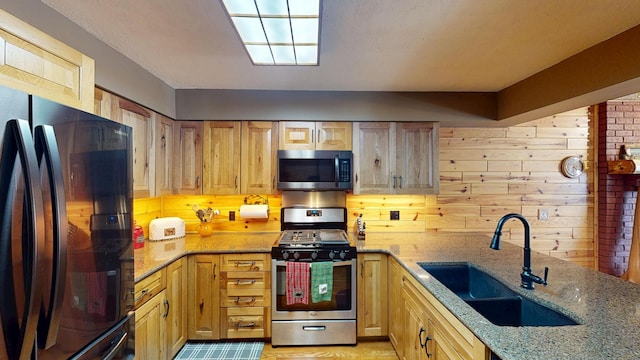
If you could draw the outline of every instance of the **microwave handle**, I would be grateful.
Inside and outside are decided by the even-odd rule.
[[[339,157],[338,155],[335,155],[335,182],[336,188],[339,184],[340,176]]]

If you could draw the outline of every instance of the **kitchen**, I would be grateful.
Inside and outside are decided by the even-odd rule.
[[[533,243],[534,249],[565,258],[588,267],[595,267],[596,238],[590,227],[593,222],[593,172],[595,168],[593,149],[588,144],[594,136],[589,125],[589,113],[587,107],[570,112],[541,118],[519,126],[500,128],[476,127],[451,127],[440,124],[440,190],[438,195],[347,195],[348,223],[350,227],[355,223],[357,214],[362,213],[367,224],[367,243],[373,242],[377,233],[390,233],[398,231],[422,232],[426,230],[480,232],[487,235],[493,231],[497,220],[507,212],[520,212],[532,220],[534,235],[545,238]],[[140,224],[146,224],[155,217],[168,214],[166,208],[173,208],[174,214],[186,220],[188,232],[196,232],[197,221],[190,207],[180,203],[181,197],[189,203],[197,203],[219,209],[221,213],[214,221],[218,231],[245,233],[266,231],[275,234],[279,232],[279,218],[265,221],[231,221],[229,212],[237,210],[248,195],[262,192],[253,190],[232,195],[216,192],[211,195],[196,195],[189,197],[171,195],[172,187],[164,194],[161,189],[159,171],[162,167],[158,158],[162,136],[156,135],[147,138],[160,140],[147,143],[149,161],[147,173],[143,171],[136,182],[136,218]],[[157,115],[153,111],[102,92],[101,108],[110,110],[119,106],[130,119],[147,119]],[[587,161],[587,170],[584,177],[566,180],[558,171],[558,164],[563,157],[577,154]],[[268,194],[271,214],[279,214],[281,196]],[[537,220],[539,210],[548,210],[554,215],[555,209],[568,203],[572,206],[560,209],[549,221]],[[522,231],[516,224],[511,231],[514,243],[521,243]],[[555,186],[548,185],[548,176],[562,185],[560,190]],[[390,211],[399,211],[400,220],[390,220]],[[180,122],[186,134],[193,129],[189,124]],[[175,125],[169,121],[162,121],[162,129]],[[229,127],[237,126],[242,128],[242,124],[225,124]],[[152,127],[153,135],[162,131]],[[205,125],[195,121],[195,127]],[[520,202],[524,195],[527,204]],[[505,202],[496,203],[498,197]],[[529,175],[539,171],[539,176]]]

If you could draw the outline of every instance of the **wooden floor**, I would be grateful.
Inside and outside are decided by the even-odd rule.
[[[279,347],[273,348],[270,343],[266,343],[260,360],[297,360],[320,359],[333,359],[348,360],[353,359],[366,360],[399,360],[390,342],[386,341],[373,341],[371,342],[361,341],[355,346],[314,346],[292,347]]]

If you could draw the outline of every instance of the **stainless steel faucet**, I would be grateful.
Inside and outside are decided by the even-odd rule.
[[[534,282],[545,286],[547,285],[548,267],[545,267],[544,278],[542,278],[532,273],[531,266],[530,231],[530,227],[525,217],[516,213],[511,213],[502,217],[498,222],[490,247],[495,250],[500,250],[500,238],[502,233],[502,229],[506,221],[512,218],[520,220],[524,226],[524,262],[521,275],[521,287],[528,289],[534,289],[535,287]]]

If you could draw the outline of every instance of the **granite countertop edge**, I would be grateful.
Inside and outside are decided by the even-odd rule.
[[[600,272],[532,251],[532,268],[534,273],[541,274],[545,266],[549,267],[549,285],[545,287],[538,285],[535,290],[526,290],[519,287],[523,248],[519,246],[503,242],[502,250],[494,251],[489,248],[490,238],[485,234],[428,231],[424,233],[368,233],[366,241],[354,241],[359,252],[382,252],[392,256],[488,347],[503,360],[540,358],[569,359],[587,358],[594,359],[640,359],[640,344],[636,341],[640,323],[640,286]],[[417,262],[445,263],[460,262],[471,263],[499,279],[521,295],[561,312],[578,321],[581,325],[553,327],[510,327],[493,325],[419,266]],[[153,260],[152,255],[162,243],[146,241],[144,248],[135,250],[135,278],[136,282],[183,256],[191,254],[258,253],[269,253],[279,234],[271,233],[227,233],[215,235],[210,238],[201,238],[196,235],[186,235],[182,249],[160,260]],[[535,250],[535,240],[531,245]]]

